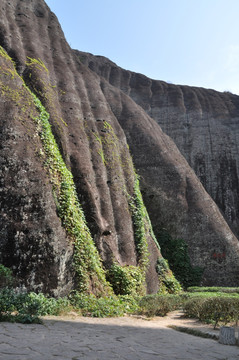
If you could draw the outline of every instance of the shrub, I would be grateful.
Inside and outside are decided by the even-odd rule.
[[[237,287],[205,287],[193,286],[195,287],[190,287],[186,290],[189,292],[193,293],[197,292],[197,293],[201,292],[224,293],[230,293],[228,294],[235,293],[239,293],[239,288]]]
[[[175,294],[180,293],[182,289],[180,284],[176,278],[174,276],[172,272],[169,268],[168,261],[161,257],[157,258],[156,271],[158,273],[159,277],[160,288],[159,293],[162,294]]]
[[[131,313],[137,311],[138,307],[137,300],[131,296],[117,296],[119,297],[114,296],[97,298],[93,295],[87,295],[82,293],[74,292],[70,297],[71,304],[74,308],[79,310],[83,316],[100,317],[109,317],[122,316],[126,313]]]
[[[181,301],[180,296],[167,294],[169,295],[149,295],[142,297],[139,303],[140,308],[138,312],[147,316],[164,316],[169,312],[178,309],[181,305]]]
[[[40,319],[38,318],[37,313],[38,308],[37,304],[31,303],[28,302],[28,295],[23,293],[17,294],[13,289],[5,287],[0,290],[0,321],[20,322],[25,323],[40,323]]]
[[[15,309],[15,298],[13,290],[8,288],[4,288],[0,289],[0,319],[1,321],[3,317],[8,317]]]
[[[12,286],[14,279],[12,275],[12,271],[8,268],[1,264],[0,265],[0,288],[2,287],[9,286],[7,287]]]
[[[111,284],[116,295],[134,295],[139,294],[143,295],[145,293],[144,280],[144,275],[139,267],[131,266],[121,266],[114,262],[111,268],[107,272],[107,279]]]
[[[68,311],[71,309],[71,305],[69,299],[65,298],[66,297],[57,299],[51,297],[47,297],[43,294],[41,293],[37,294],[32,292],[27,295],[27,300],[25,303],[25,307],[30,310],[32,309],[32,310],[36,309],[36,314],[40,316],[49,315],[60,315],[60,314]]]
[[[237,322],[239,317],[239,298],[231,297],[225,297],[219,296],[221,297],[194,297],[185,302],[184,307],[185,316],[198,318],[200,321],[209,322],[215,321],[215,326],[219,323],[217,322],[222,322],[225,324],[233,321]]]
[[[205,298],[201,297],[193,297],[188,300],[187,299],[183,305],[183,309],[186,316],[191,318],[195,318],[199,319],[202,312],[202,305],[205,300]]]
[[[40,321],[39,316],[47,315],[59,315],[60,313],[68,311],[71,307],[70,302],[67,298],[59,298],[61,299],[49,298],[42,294],[28,293],[18,293],[13,289],[5,287],[5,288],[0,289],[0,321],[11,321],[27,323],[39,323]]]

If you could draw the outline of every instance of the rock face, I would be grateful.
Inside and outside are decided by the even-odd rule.
[[[109,83],[118,88],[128,95],[145,110],[145,112],[159,124],[164,132],[171,137],[198,177],[206,190],[217,204],[234,233],[239,236],[239,182],[238,178],[239,170],[238,154],[239,136],[239,96],[226,92],[222,93],[207,89],[169,84],[164,82],[150,79],[143,75],[124,70],[106,58],[76,51],[82,62],[95,72],[106,79]]]
[[[28,288],[52,293],[56,295],[66,293],[75,286],[76,277],[73,262],[75,258],[76,246],[69,230],[70,225],[60,217],[59,206],[63,184],[59,170],[56,174],[47,160],[48,154],[42,146],[43,137],[36,125],[37,110],[27,89],[31,90],[42,102],[49,114],[53,133],[67,168],[71,171],[78,197],[83,209],[88,227],[104,266],[108,268],[115,262],[122,266],[128,265],[139,267],[144,256],[137,241],[137,225],[131,203],[137,204],[135,167],[140,176],[140,183],[145,203],[156,231],[161,228],[171,229],[172,234],[183,237],[187,241],[192,264],[204,267],[203,284],[234,285],[239,284],[239,243],[217,206],[205,189],[207,183],[217,182],[212,173],[201,183],[191,167],[197,153],[185,143],[185,151],[162,131],[158,123],[164,114],[169,112],[168,119],[164,118],[162,126],[172,138],[174,133],[189,139],[198,118],[202,119],[202,107],[219,115],[220,109],[207,101],[207,90],[184,88],[152,81],[140,75],[132,75],[129,82],[130,73],[118,68],[108,61],[73,51],[65,41],[63,33],[55,16],[42,0],[17,0],[13,2],[3,0],[1,5],[0,26],[0,44],[15,62],[17,73],[9,59],[1,52],[1,95],[0,99],[1,115],[1,128],[0,159],[1,165],[0,212],[0,262],[13,268],[18,277]],[[148,246],[150,263],[146,274],[147,292],[156,292],[159,285],[155,266],[160,253],[153,238],[146,214],[141,223]],[[223,199],[224,187],[231,189],[230,181],[235,182],[237,178],[234,171],[226,173],[228,158],[225,154],[223,165],[218,165],[228,179],[227,184],[222,181],[218,198]],[[202,175],[207,168],[209,154],[201,149],[202,159],[198,157],[197,163]],[[225,95],[231,105],[227,120],[221,120],[222,125],[230,122],[230,114],[234,114],[238,98]],[[202,138],[207,132],[206,144],[211,135],[203,128],[197,130]],[[205,94],[202,103],[193,96],[196,92]],[[91,289],[94,293],[94,277],[90,276]],[[193,161],[185,160],[190,152]],[[188,89],[188,94],[182,102],[182,96]],[[187,126],[184,134],[182,126]],[[234,220],[231,216],[230,227]]]

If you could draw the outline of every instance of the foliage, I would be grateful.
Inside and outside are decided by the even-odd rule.
[[[182,290],[181,286],[177,279],[174,276],[172,272],[169,268],[168,262],[162,257],[157,259],[156,270],[159,276],[160,287],[159,292],[159,293],[164,294],[168,294],[166,293],[172,294],[176,294],[181,292]]]
[[[0,289],[0,321],[5,321],[29,323],[41,323],[39,316],[50,315],[57,315],[68,312],[73,309],[83,316],[102,317],[108,317],[123,316],[126,314],[142,314],[150,317],[155,316],[165,316],[168,312],[173,311],[182,307],[187,317],[193,317],[205,322],[215,322],[215,326],[220,322],[226,323],[234,321],[238,321],[239,313],[239,296],[217,296],[219,295],[211,296],[201,293],[194,294],[190,293],[175,295],[170,294],[164,295],[155,294],[153,295],[146,295],[142,297],[129,295],[123,295],[103,297],[97,298],[95,295],[82,293],[75,291],[70,294],[69,298],[61,298],[57,299],[46,296],[42,294],[17,292],[15,289],[5,287]]]
[[[224,297],[239,298],[239,294],[237,293],[218,292],[214,292],[207,291],[203,292],[187,292],[187,298],[198,297],[204,298],[209,297]]]
[[[139,185],[139,180],[137,175],[135,173],[134,196],[130,198],[129,204],[132,215],[132,217],[134,228],[135,241],[136,249],[138,257],[139,265],[145,270],[147,266],[148,262],[148,256],[149,256],[147,239],[146,235],[147,231],[147,219],[146,217],[147,211],[144,205]]]
[[[17,89],[8,87],[1,87],[2,95],[8,94],[12,100],[14,100],[20,105],[23,118],[26,118],[25,113],[30,106],[29,114],[36,126],[35,137],[39,137],[42,143],[42,149],[39,149],[38,155],[43,162],[46,168],[53,187],[53,191],[56,202],[58,214],[61,219],[62,223],[75,247],[74,256],[74,262],[78,283],[78,289],[88,293],[93,292],[99,295],[113,294],[110,284],[106,281],[105,274],[100,257],[86,223],[82,208],[79,203],[72,175],[65,165],[53,135],[49,121],[49,115],[37,96],[32,93],[22,79],[22,87]],[[148,261],[148,250],[147,237],[149,233],[154,238],[149,218],[143,202],[139,187],[139,181],[136,175],[134,190],[134,194],[130,201],[130,207],[134,226],[136,247],[138,258],[138,270],[132,267],[124,268],[121,272],[121,280],[125,282],[120,291],[124,293],[135,293],[137,289],[141,294],[145,278],[145,273],[147,269]],[[26,64],[29,69],[29,78],[31,78],[33,73],[36,81],[31,84],[42,82],[39,89],[34,87],[34,91],[45,101],[49,92],[53,88],[45,79],[48,75],[48,70],[42,60],[38,59],[28,58]],[[104,122],[105,129],[109,132],[109,136],[104,140],[109,144],[115,143],[116,136],[113,131],[109,123]],[[14,67],[12,60],[11,67],[9,74],[14,77],[15,75],[19,76]],[[54,94],[52,93],[51,98],[47,104],[51,110],[54,106]],[[0,55],[4,56],[7,60],[11,60],[7,53],[0,47]],[[111,272],[111,277],[116,284],[115,278]],[[35,107],[39,114],[35,117]],[[169,280],[168,280],[170,288],[173,286]],[[42,72],[42,76],[39,80],[39,73]],[[139,281],[137,285],[135,279]],[[128,284],[130,279],[131,285]],[[36,69],[35,73],[32,71]]]
[[[85,221],[83,211],[78,200],[72,175],[65,165],[53,135],[49,121],[49,115],[40,101],[30,90],[21,78],[23,85],[16,88],[14,83],[12,87],[4,85],[4,82],[0,82],[0,87],[2,95],[15,102],[20,109],[19,116],[19,120],[25,124],[26,112],[28,112],[29,117],[34,121],[36,129],[34,137],[39,137],[42,143],[42,147],[38,153],[46,168],[53,187],[54,196],[56,200],[58,213],[64,227],[75,246],[74,257],[74,262],[78,282],[80,290],[91,292],[94,285],[94,291],[99,294],[111,293],[110,285],[106,281],[105,274],[100,257]],[[3,71],[14,71],[18,75],[10,58],[4,50],[0,46],[0,55],[6,59],[7,63],[3,65],[5,70],[1,69],[1,75],[3,75]],[[28,58],[27,65],[32,68],[35,67],[39,70],[44,70],[44,75],[48,72],[43,62],[40,60]]]
[[[15,66],[15,64],[12,59],[4,49],[1,45],[0,48],[0,56],[8,60],[9,61]]]
[[[138,309],[137,300],[131,296],[121,296],[115,297],[117,296],[104,297],[98,298],[91,294],[89,295],[83,294],[78,292],[74,292],[70,297],[71,303],[75,309],[79,309],[81,314],[84,316],[99,317],[109,317],[122,316],[126,313],[130,313],[134,312]]]
[[[114,262],[111,267],[107,272],[107,279],[111,284],[116,295],[133,295],[140,294],[142,295],[145,291],[144,283],[145,279],[140,268],[135,266],[121,266]]]
[[[52,297],[48,297],[41,293],[37,294],[33,292],[32,292],[27,295],[28,302],[27,300],[27,307],[29,303],[31,307],[34,303],[37,308],[37,315],[41,316],[48,315],[59,315],[63,313],[65,313],[71,310],[71,305],[69,299],[65,297],[59,298],[57,299]]]
[[[69,299],[65,298],[61,298],[57,299],[48,297],[41,293],[37,294],[33,292],[28,293],[22,292],[17,291],[12,288],[5,287],[0,289],[0,321],[10,321],[28,323],[39,323],[40,321],[39,316],[48,315],[58,315],[65,312],[69,311],[71,309],[71,305]]]
[[[197,318],[201,321],[208,322],[215,322],[215,328],[219,321],[225,324],[233,321],[237,322],[239,317],[239,297],[219,296],[208,297],[197,296],[193,296],[188,300],[184,303],[183,308],[186,316],[189,317]]]
[[[189,292],[193,293],[197,292],[197,293],[201,292],[206,293],[204,292],[211,293],[230,293],[228,294],[235,293],[239,293],[239,288],[237,287],[203,287],[193,286],[195,287],[190,287],[186,290]]]
[[[180,296],[167,294],[168,295],[149,295],[142,297],[140,301],[139,302],[139,313],[150,317],[155,316],[164,316],[169,312],[175,310],[179,308],[182,302]]]
[[[130,198],[129,203],[130,208],[134,227],[135,241],[136,249],[138,257],[139,267],[145,278],[145,274],[149,260],[149,256],[147,239],[147,235],[150,234],[158,248],[160,248],[156,239],[153,232],[151,223],[146,209],[144,204],[140,189],[139,182],[139,177],[135,173],[134,195]],[[160,266],[158,263],[156,269],[159,275],[160,289],[161,293],[176,293],[180,291],[181,287],[179,283],[175,278],[164,259],[161,260],[165,262],[165,267],[162,271],[158,271]],[[117,282],[118,278],[114,281]],[[142,281],[143,284],[143,278]]]
[[[5,321],[29,323],[39,323],[40,321],[37,315],[37,304],[32,303],[34,302],[29,303],[28,299],[28,295],[20,293],[20,294],[16,293],[13,289],[5,287],[5,288],[0,289],[0,321]]]
[[[170,267],[178,281],[182,284],[184,288],[191,286],[195,286],[200,284],[201,278],[203,273],[203,269],[199,267],[192,267],[188,253],[188,247],[186,243],[183,239],[175,239],[170,236],[168,232],[162,230],[159,234],[158,239],[163,257],[167,259]]]
[[[139,263],[142,268],[146,270],[148,262],[148,256],[149,256],[147,240],[147,234],[150,234],[160,251],[160,247],[155,237],[150,220],[141,195],[139,183],[139,177],[135,174],[134,196],[130,200],[129,204],[131,210],[134,227],[136,248],[138,255]],[[159,276],[160,290],[161,293],[177,293],[181,291],[181,285],[174,276],[168,265],[167,261],[163,258],[159,258],[156,266],[156,270]]]
[[[94,283],[95,291],[99,293],[110,292],[110,287],[105,278],[105,275],[99,255],[87,226],[83,212],[78,200],[73,178],[71,173],[67,168],[62,158],[51,130],[49,122],[49,115],[37,97],[32,94],[36,106],[39,112],[39,116],[34,119],[39,128],[39,132],[45,154],[46,155],[45,164],[48,169],[54,188],[57,205],[58,214],[62,221],[63,225],[73,240],[75,245],[74,258],[74,264],[78,279],[78,286],[81,291],[90,291],[91,284]]]
[[[13,285],[14,279],[12,273],[12,271],[8,268],[1,264],[0,265],[0,288],[3,287],[8,287]]]

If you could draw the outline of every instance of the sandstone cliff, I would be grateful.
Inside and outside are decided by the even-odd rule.
[[[1,65],[1,142],[0,153],[1,169],[0,262],[13,268],[18,277],[28,288],[56,294],[66,293],[78,283],[83,283],[87,291],[102,292],[107,291],[103,268],[108,268],[114,263],[144,272],[149,258],[146,274],[147,292],[157,291],[159,284],[155,267],[158,259],[161,255],[153,236],[147,214],[142,204],[134,167],[140,175],[140,184],[146,205],[155,229],[165,227],[188,242],[192,263],[204,268],[203,280],[204,284],[238,284],[239,264],[239,243],[215,204],[173,141],[165,134],[154,119],[147,93],[148,85],[135,84],[135,91],[125,89],[111,81],[104,73],[97,74],[82,63],[82,58],[70,48],[55,16],[43,1],[29,0],[11,2],[4,0],[1,5],[0,26]],[[174,96],[174,118],[183,111],[189,113]],[[52,135],[47,124],[48,116],[38,99],[40,99],[50,116]],[[155,113],[166,110],[159,102]],[[192,111],[196,114],[201,110],[196,108]],[[15,61],[16,70],[9,56]],[[188,102],[195,100],[188,95]],[[215,253],[225,255],[215,257]],[[82,207],[78,206],[77,196]]]
[[[164,82],[150,79],[145,76],[122,69],[107,58],[77,51],[79,58],[92,70],[106,79],[109,83],[118,88],[128,95],[145,110],[147,114],[157,122],[165,133],[171,137],[196,174],[207,191],[219,207],[229,225],[237,236],[239,235],[239,204],[238,200],[239,190],[239,182],[238,178],[239,170],[238,154],[239,136],[238,130],[239,116],[239,97],[227,92],[223,93],[208,89],[168,84]]]

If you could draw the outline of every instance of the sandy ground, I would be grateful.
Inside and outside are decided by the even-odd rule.
[[[158,317],[151,320],[147,320],[139,317],[107,318],[88,318],[75,316],[53,317],[44,317],[44,325],[29,325],[6,323],[0,323],[0,360],[7,360],[111,360],[115,359],[130,360],[203,360],[239,360],[239,347],[219,344],[216,340],[202,338],[179,332],[169,328],[168,325],[186,326],[199,329],[206,332],[219,333],[211,328],[201,324],[194,320],[188,319],[182,319],[180,313],[174,312],[163,318]]]

